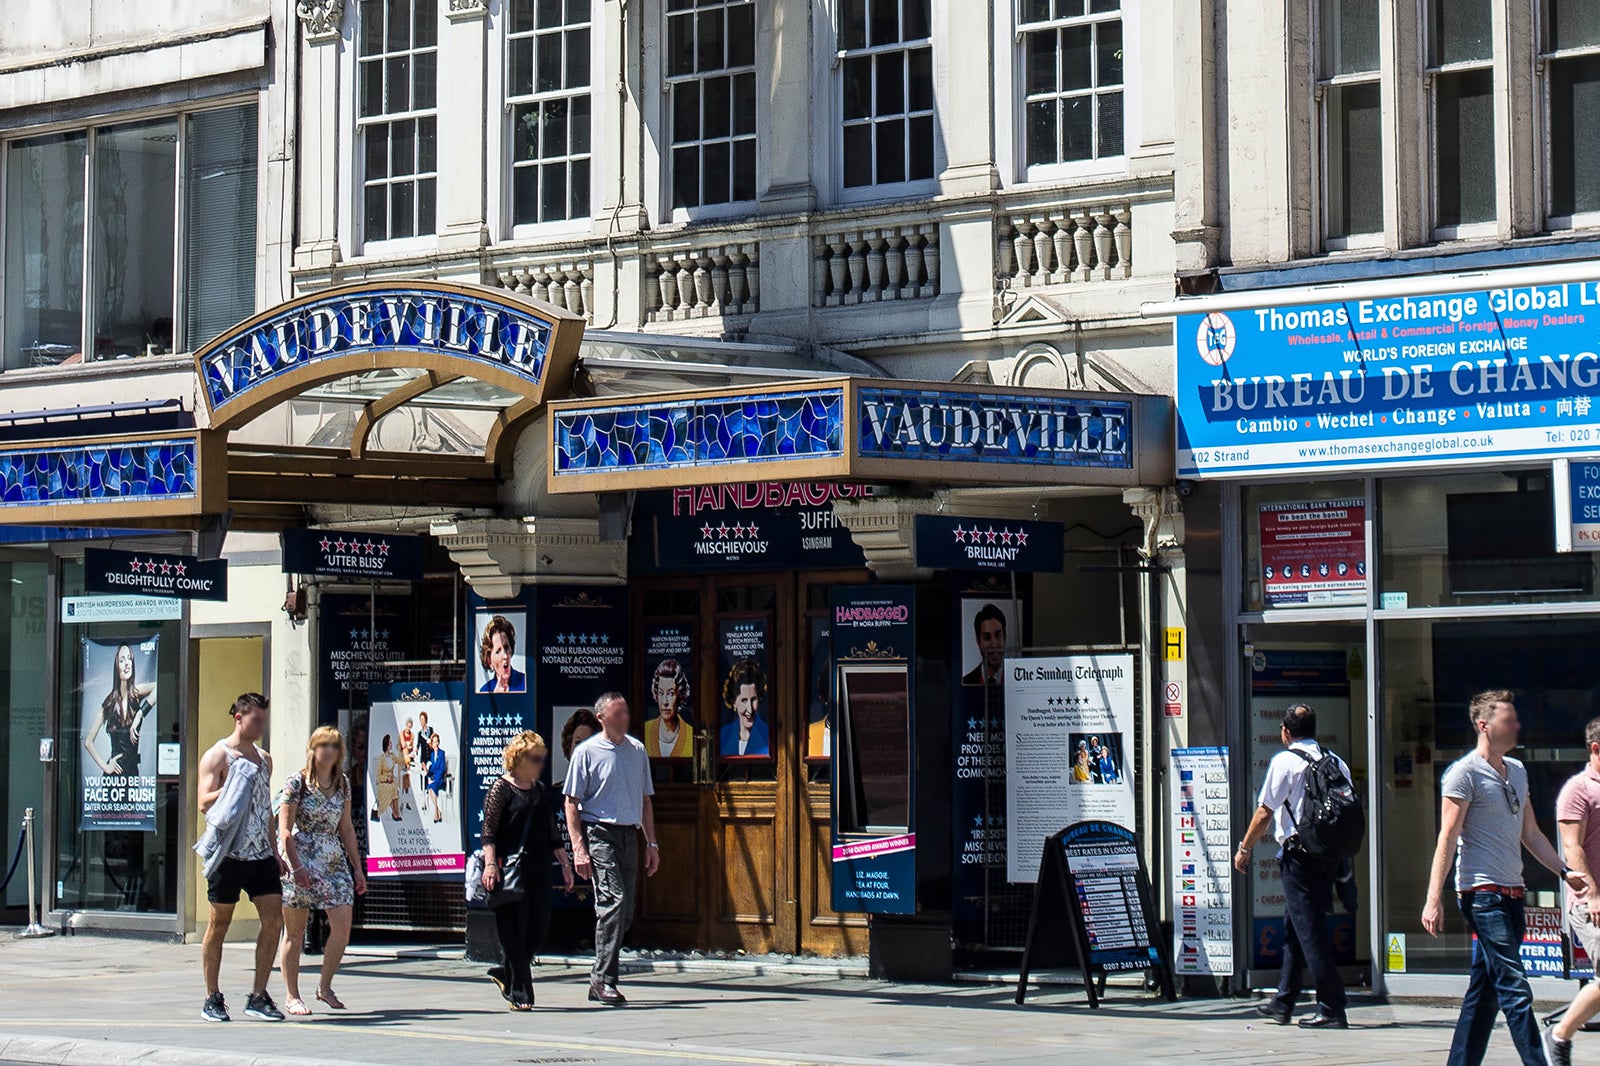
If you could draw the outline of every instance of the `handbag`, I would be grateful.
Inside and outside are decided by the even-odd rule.
[[[484,851],[480,846],[467,859],[465,875],[465,897],[468,908],[492,908],[518,901],[525,895],[523,858],[533,820],[531,805],[518,849],[502,860],[500,886],[491,893],[483,887],[482,879],[485,863]]]

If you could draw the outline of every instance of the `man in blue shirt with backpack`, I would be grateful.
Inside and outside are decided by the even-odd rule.
[[[1352,856],[1359,847],[1364,825],[1347,766],[1337,755],[1323,750],[1316,740],[1317,714],[1306,704],[1293,704],[1284,711],[1279,736],[1285,748],[1270,761],[1256,811],[1234,857],[1235,869],[1248,875],[1253,846],[1266,835],[1269,820],[1279,847],[1280,871],[1284,890],[1286,927],[1282,966],[1276,997],[1256,1007],[1259,1014],[1280,1025],[1287,1025],[1303,987],[1302,967],[1311,971],[1318,1005],[1316,1014],[1299,1022],[1302,1029],[1347,1028],[1346,996],[1324,920],[1329,911],[1341,861]]]

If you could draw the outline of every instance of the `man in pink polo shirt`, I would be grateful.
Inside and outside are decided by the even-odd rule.
[[[1600,960],[1600,886],[1596,879],[1600,874],[1600,717],[1589,722],[1584,733],[1589,757],[1585,768],[1568,780],[1558,795],[1556,811],[1565,863],[1588,882],[1588,891],[1585,895],[1567,891],[1567,923],[1592,960]],[[1572,1037],[1600,1010],[1600,982],[1592,981],[1579,990],[1561,1020],[1550,1029],[1548,1059],[1552,1066],[1571,1066]]]

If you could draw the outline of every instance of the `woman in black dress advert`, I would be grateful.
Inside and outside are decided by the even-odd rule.
[[[546,742],[536,733],[527,730],[511,740],[503,749],[504,774],[495,780],[485,799],[481,841],[484,855],[483,883],[494,911],[504,962],[488,972],[514,1011],[532,1010],[534,1003],[531,963],[546,933],[550,911],[550,884],[548,855],[553,856],[561,867],[564,885],[569,891],[574,885],[573,870],[557,826],[558,796],[539,780],[547,755]],[[509,900],[497,899],[506,863],[518,852],[522,892]]]

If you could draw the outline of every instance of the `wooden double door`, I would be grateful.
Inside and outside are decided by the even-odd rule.
[[[829,587],[866,578],[861,572],[790,573],[640,580],[633,589],[634,728],[650,748],[656,789],[654,808],[662,860],[661,871],[644,885],[633,941],[642,947],[836,956],[866,952],[865,918],[834,913],[830,905],[830,784],[827,661]],[[660,726],[662,699],[679,701],[682,724],[694,738],[688,755]]]

